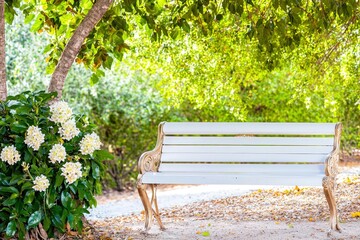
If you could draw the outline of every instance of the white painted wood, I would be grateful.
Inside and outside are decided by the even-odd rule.
[[[192,134],[201,134],[206,135],[219,134],[223,135],[228,134],[234,134],[238,135],[245,134],[268,134],[291,135],[335,135],[335,124],[331,123],[247,123],[249,122],[242,123],[236,122],[234,123],[226,122],[167,122],[164,125],[163,130],[165,135]]]
[[[159,172],[147,172],[142,177],[142,183],[167,184],[236,184],[259,185],[286,185],[321,186],[325,171],[324,162],[333,149],[333,137],[328,137],[335,134],[335,124],[321,123],[202,123],[188,122],[176,123],[170,122],[164,124],[163,130],[165,134],[162,151]],[[254,135],[265,135],[259,137]]]
[[[166,145],[272,145],[295,146],[299,145],[302,146],[333,146],[334,138],[305,137],[233,137],[212,137],[206,136],[198,137],[176,136],[165,136],[163,144]]]
[[[323,174],[319,174],[315,175],[314,174],[292,175],[270,175],[248,174],[223,174],[201,173],[192,174],[182,173],[174,173],[176,172],[168,173],[152,172],[148,172],[143,175],[142,179],[142,183],[163,184],[232,184],[255,185],[281,185],[292,186],[296,185],[303,186],[321,186],[322,182]]]
[[[256,173],[260,174],[271,173],[275,174],[278,173],[297,174],[301,173],[314,174],[325,174],[325,164],[208,164],[204,163],[182,164],[177,163],[175,164],[162,163],[159,168],[159,172],[197,172],[220,173]]]
[[[324,162],[328,155],[326,154],[237,154],[211,153],[213,154],[207,153],[196,154],[192,153],[162,153],[161,158],[161,162],[275,162],[301,162],[324,163]]]
[[[221,154],[219,153],[230,154],[234,153],[249,154],[263,154],[268,153],[291,154],[329,154],[333,150],[333,146],[176,146],[170,145],[172,146],[165,145],[162,149],[163,154],[164,153],[216,153]]]

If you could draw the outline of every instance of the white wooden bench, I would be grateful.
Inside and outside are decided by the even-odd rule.
[[[164,228],[159,215],[156,193],[156,185],[161,184],[232,184],[255,185],[282,185],[323,186],[325,195],[330,209],[330,221],[331,229],[340,231],[336,203],[334,196],[335,186],[335,178],[338,172],[337,166],[340,148],[341,123],[334,124],[330,123],[222,123],[196,122],[164,122],[159,125],[157,143],[155,149],[142,154],[138,163],[139,174],[137,188],[145,210],[145,229],[150,229],[154,215],[162,230]],[[147,184],[151,187],[153,197],[149,198],[146,189]]]

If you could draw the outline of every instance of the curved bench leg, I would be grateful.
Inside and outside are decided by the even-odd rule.
[[[157,190],[156,185],[152,184],[150,184],[151,190],[152,190],[152,194],[151,201],[149,199],[148,195],[146,191],[146,185],[142,184],[138,184],[137,188],[138,188],[139,195],[144,206],[145,214],[145,228],[147,232],[150,228],[151,228],[153,220],[153,216],[155,216],[161,230],[165,230],[165,228],[161,220],[158,207],[156,191]],[[153,204],[154,204],[155,209],[152,208]]]
[[[337,209],[336,202],[334,195],[335,189],[335,178],[330,176],[325,176],[323,179],[322,183],[324,191],[325,196],[329,206],[330,212],[330,227],[329,234],[330,234],[332,230],[338,231],[341,232],[341,230],[339,224]]]
[[[143,204],[145,212],[145,228],[147,232],[151,227],[153,218],[152,215],[152,210],[151,203],[150,203],[148,195],[146,191],[146,185],[142,184],[138,184],[137,188],[138,190],[139,195]]]
[[[152,209],[154,215],[157,220],[161,230],[165,230],[165,229],[164,225],[163,225],[161,220],[159,211],[158,207],[156,191],[157,191],[157,185],[152,184],[151,186],[150,184],[152,191],[151,207],[154,204],[155,209]]]

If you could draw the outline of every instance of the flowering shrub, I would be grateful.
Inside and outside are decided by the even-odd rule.
[[[32,93],[26,92],[13,97],[8,97],[6,101],[0,103],[0,152],[0,237],[24,239],[35,229],[39,229],[50,237],[56,234],[65,232],[67,225],[81,232],[83,224],[82,218],[89,208],[97,204],[93,194],[101,192],[100,177],[103,171],[102,159],[112,158],[110,154],[100,149],[101,145],[100,139],[93,131],[94,126],[87,123],[85,119],[75,117],[66,102],[57,102],[49,106],[48,103],[56,94],[41,92]]]

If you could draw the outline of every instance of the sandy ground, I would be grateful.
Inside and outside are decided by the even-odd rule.
[[[99,209],[103,210],[105,205],[111,211],[110,205],[117,205],[121,208],[125,208],[122,214],[108,214],[108,216],[94,214],[89,221],[96,230],[98,235],[95,239],[116,240],[154,239],[159,240],[177,239],[181,240],[196,239],[245,239],[267,240],[308,239],[341,239],[345,240],[360,239],[360,167],[347,172],[339,180],[336,195],[342,233],[332,231],[328,236],[329,222],[329,209],[322,188],[292,187],[251,190],[236,196],[231,194],[226,196],[219,194],[217,199],[214,194],[209,198],[200,200],[195,197],[193,193],[189,194],[190,187],[178,187],[167,189],[160,189],[160,192],[165,192],[160,199],[181,198],[181,194],[194,197],[189,201],[187,200],[178,205],[165,207],[160,204],[161,218],[166,228],[165,232],[160,230],[155,219],[153,226],[148,232],[144,232],[144,212],[139,210],[129,214],[127,205],[122,205],[122,200],[131,201],[134,205],[138,199],[137,193],[132,193],[124,199],[124,195],[116,197],[114,193],[99,199]]]
[[[184,221],[175,222],[171,219],[164,219],[164,223],[167,228],[162,232],[156,224],[146,234],[142,222],[127,224],[123,226],[123,233],[126,237],[118,239],[142,239],[146,240],[175,239],[183,240],[192,239],[216,239],[237,240],[241,239],[272,240],[303,239],[309,240],[310,239],[360,239],[360,221],[341,224],[342,229],[342,233],[333,232],[328,236],[329,222],[289,222],[257,221],[244,221],[240,222],[227,220],[217,219],[200,220],[192,218],[188,218]]]

